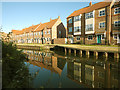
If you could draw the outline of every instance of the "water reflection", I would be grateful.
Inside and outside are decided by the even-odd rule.
[[[31,65],[29,67],[29,72],[32,76],[34,78],[32,82],[31,80],[31,85],[36,88],[41,87],[75,87],[84,88],[82,87],[93,88],[120,88],[120,77],[117,76],[120,76],[120,74],[117,72],[120,72],[119,62],[114,62],[102,60],[94,60],[93,58],[88,60],[88,58],[83,58],[71,56],[66,56],[62,54],[61,55],[59,54],[49,52],[25,50],[23,52],[28,54],[29,61],[26,63]]]

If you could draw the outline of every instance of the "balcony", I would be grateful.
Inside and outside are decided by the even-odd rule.
[[[86,31],[93,31],[93,27],[92,28],[88,28],[84,30]]]
[[[78,29],[74,30],[74,33],[79,32],[81,32],[81,29]]]

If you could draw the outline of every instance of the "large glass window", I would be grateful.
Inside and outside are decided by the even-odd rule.
[[[114,21],[114,26],[116,27],[120,27],[120,21]]]
[[[74,32],[80,32],[81,30],[81,26],[76,26],[78,27],[74,27]]]
[[[69,21],[69,23],[72,23],[72,18],[70,18]]]
[[[93,18],[93,12],[88,12],[90,13],[86,13],[85,16],[86,19]]]
[[[75,16],[74,19],[74,21],[80,21],[81,20],[81,16]]]
[[[88,24],[87,26],[86,24],[85,31],[93,31],[93,24]]]
[[[100,12],[99,10],[99,16],[104,16],[105,14],[105,10],[101,10]]]
[[[105,22],[101,22],[103,23],[99,23],[99,28],[104,28],[105,26]]]
[[[120,7],[114,9],[114,14],[119,14],[120,12]]]
[[[69,27],[69,32],[72,32],[72,27]]]

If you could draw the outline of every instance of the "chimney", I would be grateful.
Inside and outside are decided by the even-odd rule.
[[[92,6],[92,2],[91,3],[90,1],[89,6]]]
[[[60,16],[58,16],[58,19],[60,19]]]
[[[52,20],[50,17],[50,22]]]

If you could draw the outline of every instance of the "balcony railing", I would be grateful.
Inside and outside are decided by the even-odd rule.
[[[86,31],[93,31],[93,28],[88,28],[86,29],[84,30]]]
[[[81,29],[77,29],[73,32],[81,32]]]

